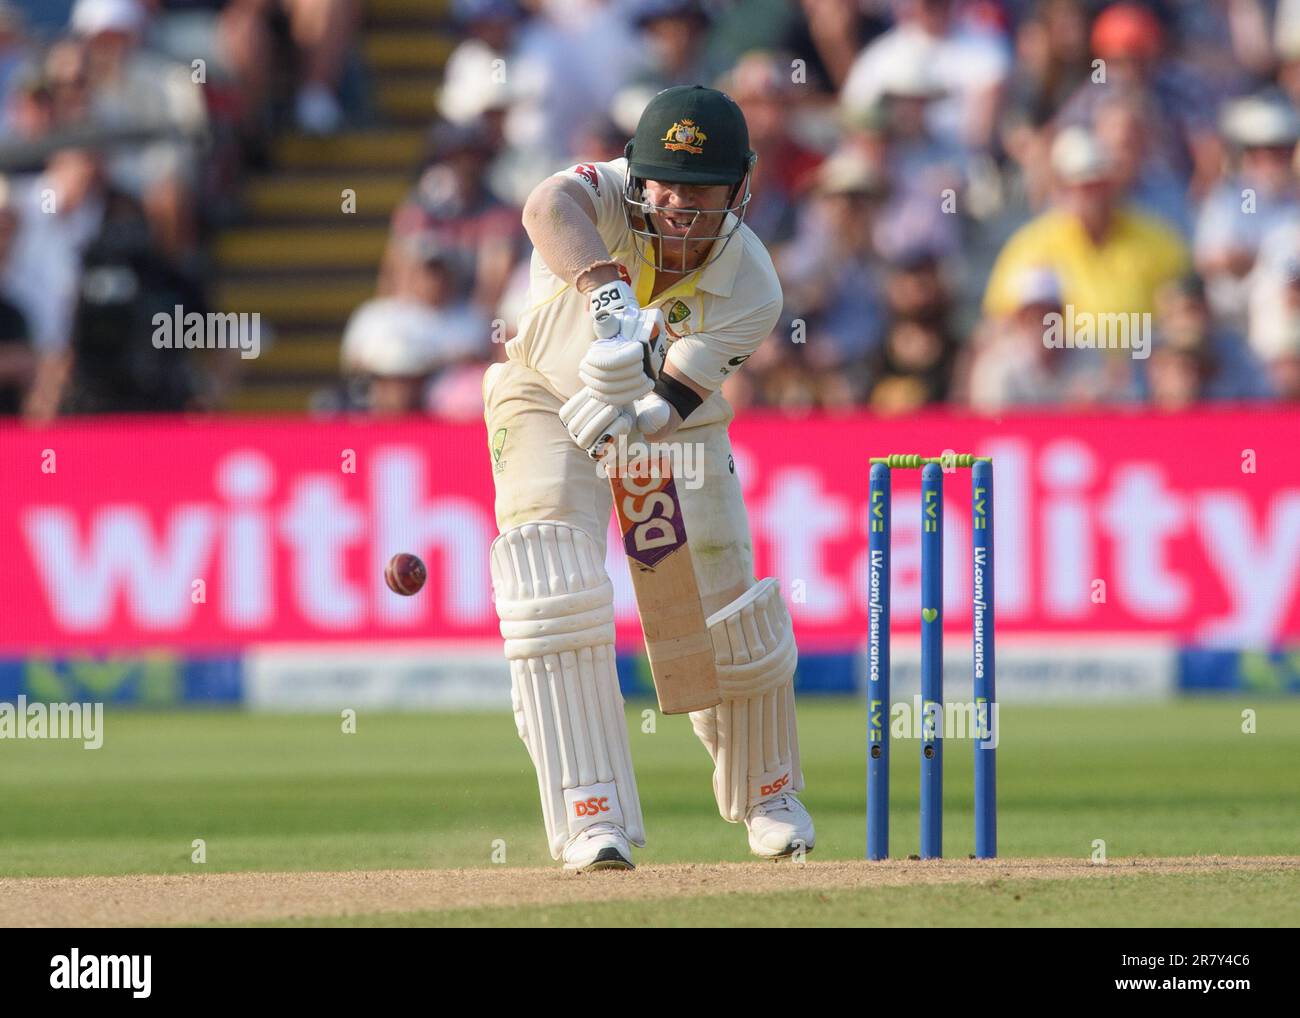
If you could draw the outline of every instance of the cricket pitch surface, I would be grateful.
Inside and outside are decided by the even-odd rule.
[[[825,861],[646,865],[633,872],[568,873],[558,868],[498,868],[9,878],[0,879],[0,919],[10,926],[299,925],[389,926],[394,925],[700,926],[765,925],[1295,925],[1300,919],[1300,856],[1229,857],[1115,858],[1101,865],[1080,859]],[[1199,901],[1184,909],[1167,903],[1182,892]],[[1215,892],[1239,906],[1225,909]]]

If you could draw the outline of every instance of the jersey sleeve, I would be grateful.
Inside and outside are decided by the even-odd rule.
[[[727,377],[737,371],[769,335],[779,320],[783,302],[779,292],[774,298],[727,320],[709,324],[705,330],[685,336],[672,343],[667,354],[667,362],[698,385],[709,390],[718,390]]]
[[[596,211],[596,227],[601,236],[612,249],[612,243],[624,225],[622,202],[626,161],[621,159],[615,162],[590,162],[575,164],[560,171],[555,175],[577,181],[590,198]]]

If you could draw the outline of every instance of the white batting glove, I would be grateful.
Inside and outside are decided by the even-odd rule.
[[[635,427],[644,436],[655,435],[660,439],[668,436],[656,434],[670,423],[672,407],[660,396],[653,392],[636,401],[633,405],[635,416]]]
[[[625,405],[649,392],[662,367],[667,349],[662,313],[656,309],[641,309],[629,285],[620,279],[592,290],[589,300],[596,340],[585,355],[578,371],[584,384],[611,404]]]
[[[621,339],[631,339],[637,324],[640,307],[629,284],[621,279],[599,286],[591,291],[588,298],[595,340],[600,341],[616,342]],[[597,373],[597,387],[599,391],[600,381]],[[619,365],[611,365],[610,369],[615,370]]]
[[[606,321],[611,313],[639,310],[639,304],[629,284],[620,278],[596,287],[588,294],[589,310],[593,319],[593,327],[596,337],[601,339],[610,338],[617,333],[609,331]]]
[[[645,395],[653,389],[653,380],[647,373],[647,348],[645,344],[634,340],[616,338],[607,340],[599,340],[590,344],[579,365],[579,377],[592,392],[607,403],[624,406]]]
[[[617,405],[625,405],[649,393],[664,364],[667,348],[662,312],[658,308],[607,313],[606,325],[618,325],[619,331],[609,338],[597,340],[588,347],[579,366],[579,375],[583,383],[608,402]]]
[[[634,425],[634,417],[630,411],[608,403],[595,394],[589,388],[583,387],[558,410],[558,415],[573,441],[594,459],[599,458],[607,444],[628,433]]]

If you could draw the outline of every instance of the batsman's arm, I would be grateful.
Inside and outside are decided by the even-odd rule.
[[[608,248],[597,227],[597,210],[592,197],[577,178],[556,175],[547,178],[537,185],[530,194],[523,209],[522,222],[525,230],[542,260],[555,275],[584,293],[619,278],[618,266],[611,258]]]

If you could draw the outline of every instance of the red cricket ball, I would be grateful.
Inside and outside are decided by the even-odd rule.
[[[388,587],[397,594],[404,596],[410,596],[419,592],[427,578],[427,570],[420,557],[407,553],[398,553],[391,558],[385,567],[384,576]]]

